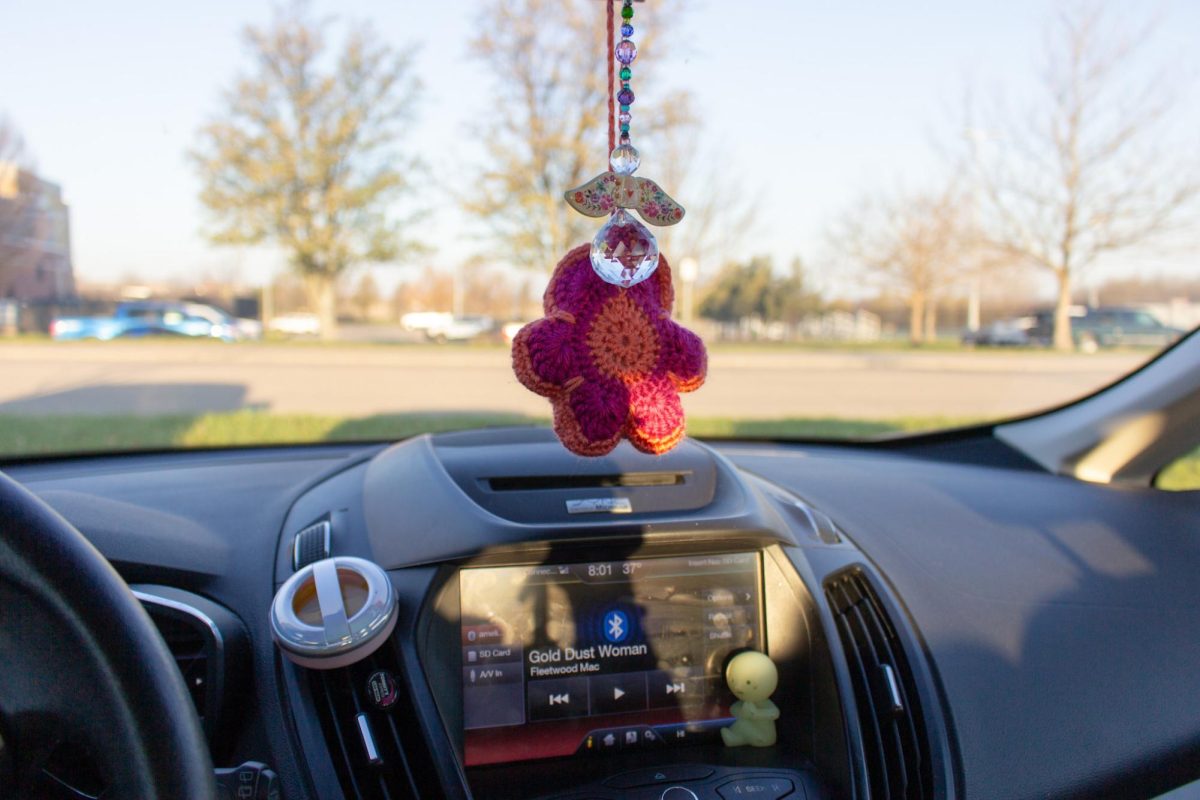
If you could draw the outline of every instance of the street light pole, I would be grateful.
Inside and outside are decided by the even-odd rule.
[[[974,257],[975,263],[974,273],[970,279],[967,314],[967,329],[973,333],[979,331],[981,324],[981,309],[984,263],[979,252],[978,242],[976,242]],[[983,147],[992,145],[999,140],[994,131],[972,126],[967,128],[963,134],[968,144],[971,159],[978,165],[982,158],[981,151]],[[970,205],[970,221],[972,233],[977,233],[980,229],[980,191],[977,181],[972,180],[968,198]]]
[[[452,313],[457,318],[463,317],[464,301],[464,286],[463,265],[458,263],[453,272],[452,295]]]
[[[967,316],[967,329],[972,332],[977,332],[980,328],[981,318],[981,292],[982,276],[977,272],[970,280],[968,299]]]
[[[691,324],[694,316],[694,286],[699,270],[699,265],[696,259],[690,257],[686,257],[680,261],[680,275],[683,291],[682,318],[685,324]]]

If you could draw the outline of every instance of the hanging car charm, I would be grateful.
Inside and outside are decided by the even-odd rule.
[[[632,176],[640,165],[640,154],[631,142],[630,129],[635,96],[631,88],[632,64],[637,56],[637,48],[631,38],[634,32],[632,0],[625,0],[622,9],[621,41],[611,48],[620,68],[621,89],[616,96],[619,108],[620,143],[614,146],[615,133],[612,120],[612,64],[609,70],[610,93],[609,162],[611,169],[583,185],[565,192],[566,201],[577,211],[591,217],[612,216],[593,240],[590,258],[594,270],[606,282],[627,288],[647,279],[658,266],[657,240],[649,230],[630,215],[625,209],[636,209],[646,222],[659,226],[676,224],[684,217],[684,209],[651,180]],[[610,38],[612,33],[611,8],[610,4]]]
[[[589,217],[612,216],[590,244],[575,248],[558,263],[544,296],[545,318],[525,326],[513,341],[513,367],[518,380],[530,390],[551,400],[555,432],[570,451],[583,456],[604,456],[624,437],[641,451],[658,455],[672,449],[684,437],[685,419],[678,393],[696,390],[704,382],[708,360],[700,337],[670,320],[673,292],[670,270],[651,231],[627,211],[633,208],[650,225],[672,225],[682,220],[685,210],[652,181],[634,176],[641,157],[630,141],[631,106],[635,98],[629,82],[637,49],[632,40],[633,0],[623,0],[620,43],[612,45],[614,23],[611,0],[606,0],[610,49],[620,66],[621,89],[615,96],[621,113],[614,120],[613,64],[609,61],[609,171],[566,193],[568,204]]]

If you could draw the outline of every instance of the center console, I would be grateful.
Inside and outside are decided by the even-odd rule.
[[[322,520],[324,556],[368,559],[383,569],[396,590],[398,619],[387,645],[346,669],[308,670],[286,661],[281,668],[316,796],[399,797],[711,800],[853,797],[867,770],[850,755],[861,746],[853,713],[898,696],[901,710],[880,719],[879,730],[908,726],[921,738],[913,685],[897,648],[880,667],[853,662],[862,679],[855,683],[841,649],[848,634],[859,634],[862,597],[852,585],[830,602],[833,577],[867,569],[860,554],[828,518],[778,488],[738,471],[714,451],[688,440],[663,457],[650,458],[622,446],[604,458],[583,461],[565,452],[547,430],[513,429],[416,438],[350,466],[304,493],[292,507],[280,545],[276,587],[298,573],[299,535]],[[766,653],[778,669],[776,741],[768,746],[726,747],[720,731],[734,722],[736,700],[725,681],[726,664],[745,649]]]

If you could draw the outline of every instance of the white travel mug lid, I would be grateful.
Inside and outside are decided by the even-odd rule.
[[[286,657],[305,668],[330,669],[346,666],[367,657],[382,645],[394,629],[396,621],[396,595],[386,572],[377,564],[360,558],[343,556],[324,559],[305,566],[288,579],[277,592],[271,608],[271,626],[274,639]]]

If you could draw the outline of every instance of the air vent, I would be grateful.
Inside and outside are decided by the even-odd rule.
[[[414,709],[400,678],[389,643],[367,659],[342,669],[308,671],[311,689],[323,732],[345,796],[353,800],[392,800],[439,796],[440,789],[429,767],[433,759],[416,725]],[[373,674],[383,670],[394,677],[399,686],[395,703],[387,711],[377,710],[368,697],[368,684]]]
[[[528,491],[594,488],[635,487],[656,487],[681,485],[685,483],[688,473],[670,472],[634,472],[619,474],[532,476],[496,477],[486,479],[489,487],[494,491]]]
[[[579,523],[567,501],[619,500],[632,515],[677,514],[711,506],[717,498],[718,476],[725,468],[710,450],[688,439],[663,456],[647,456],[625,441],[603,457],[582,459],[565,449],[550,430],[541,427],[490,431],[439,434],[424,440],[414,440],[408,449],[421,451],[414,457],[399,458],[403,444],[391,456],[371,462],[365,487],[369,528],[405,512],[398,504],[397,486],[422,486],[428,491],[442,491],[440,482],[431,481],[430,474],[445,471],[461,491],[487,512],[503,519],[524,524]],[[373,547],[377,559],[388,561],[389,546]],[[597,525],[606,521],[596,517]]]
[[[245,677],[248,673],[248,639],[240,620],[227,609],[205,598],[171,587],[152,585],[135,585],[130,587],[158,629],[174,658],[202,723],[213,758],[220,761],[231,749],[236,740],[235,730],[240,718],[239,710],[245,705]]]
[[[196,626],[180,618],[169,617],[155,611],[154,607],[148,607],[151,617],[176,661],[197,712],[207,732],[206,716],[209,708],[209,671],[208,638]]]
[[[311,563],[327,558],[331,555],[332,524],[330,519],[326,517],[304,528],[295,535],[293,542],[293,568],[297,571]]]
[[[870,797],[877,800],[915,799],[933,796],[933,776],[929,744],[918,703],[913,674],[898,637],[875,592],[861,570],[851,569],[830,578],[825,585],[826,598],[834,612],[853,686],[867,770]]]

